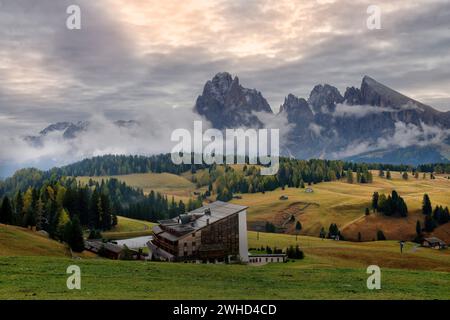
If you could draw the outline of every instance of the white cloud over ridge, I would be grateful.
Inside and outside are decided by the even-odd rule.
[[[45,169],[55,166],[59,166],[72,163],[86,158],[108,154],[150,155],[169,152],[175,143],[170,141],[172,131],[179,128],[183,128],[192,131],[194,120],[202,120],[205,128],[210,127],[209,123],[191,110],[183,108],[159,108],[151,113],[141,115],[137,120],[139,124],[125,127],[116,125],[114,121],[107,118],[102,114],[93,114],[88,120],[89,124],[85,130],[77,132],[75,138],[71,139],[63,138],[63,131],[54,131],[40,137],[39,144],[34,144],[26,140],[24,136],[11,137],[4,135],[0,135],[0,144],[3,150],[8,150],[0,154],[0,176],[11,174],[11,169],[6,168],[5,164],[14,163],[16,168],[27,166],[34,166]]]
[[[343,150],[342,151],[333,153],[333,158],[345,158],[354,156],[365,153],[388,149],[389,148],[404,148],[414,146],[424,147],[431,145],[441,145],[450,135],[450,129],[443,129],[437,126],[431,126],[422,122],[419,126],[409,123],[409,124],[399,121],[395,122],[394,135],[380,137],[374,141],[360,141],[362,142],[352,144]]]
[[[413,110],[417,110],[422,111],[417,105],[413,104],[409,104],[401,106],[397,108],[383,107],[379,106],[363,105],[349,105],[344,103],[342,104],[337,104],[335,111],[331,113],[335,117],[348,117],[361,118],[371,114],[390,113],[396,113],[400,111]]]

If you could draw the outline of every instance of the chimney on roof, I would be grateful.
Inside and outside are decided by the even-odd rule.
[[[211,216],[211,210],[212,209],[209,208],[205,209],[204,214],[205,212],[205,215]]]
[[[209,217],[206,221],[207,223],[208,226],[210,222],[210,221]]]

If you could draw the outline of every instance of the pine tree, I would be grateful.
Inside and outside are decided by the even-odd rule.
[[[7,224],[12,224],[13,222],[13,212],[11,204],[9,198],[6,196],[5,196],[0,207],[0,223]]]
[[[339,229],[335,223],[331,223],[333,224],[330,224],[328,236],[329,238],[333,238],[340,235],[340,233]]]
[[[77,196],[77,201],[76,199],[79,214],[80,222],[81,224],[86,226],[89,225],[89,191],[88,187],[81,187],[78,189]]]
[[[401,217],[407,217],[408,213],[408,209],[406,204],[403,198],[399,197],[398,201],[396,205],[397,206],[397,210]]]
[[[391,173],[389,169],[388,168],[386,175],[386,179],[389,179],[390,181],[391,177]]]
[[[436,227],[436,223],[433,219],[431,215],[426,215],[425,217],[424,228],[426,232],[432,232]]]
[[[379,197],[378,202],[378,211],[383,212],[385,215],[389,208],[388,199],[387,199],[385,194],[381,194]]]
[[[416,232],[417,236],[420,236],[422,233],[422,229],[421,224],[419,220],[417,220],[416,225]]]
[[[59,216],[57,206],[52,193],[53,189],[49,187],[47,189],[48,196],[49,194],[49,199],[46,204],[45,209],[48,222],[47,230],[46,230],[51,238],[56,238],[57,234],[58,224],[58,220]]]
[[[36,227],[37,230],[43,230],[45,226],[45,216],[44,203],[40,197],[37,202],[35,207]]]
[[[326,237],[326,233],[324,227],[321,227],[320,232],[320,236],[319,234],[320,238],[324,239]]]
[[[83,231],[78,216],[76,216],[66,225],[68,226],[66,232],[66,241],[70,247],[74,252],[81,252],[84,250],[84,246]]]
[[[297,233],[299,233],[302,229],[302,225],[300,221],[297,221],[295,228]]]
[[[378,192],[374,192],[372,198],[372,208],[374,212],[377,211],[378,211],[378,206],[379,194]]]
[[[106,194],[102,194],[100,197],[101,204],[101,208],[100,219],[101,230],[109,230],[111,227],[111,221],[112,211],[109,198]]]
[[[432,212],[432,207],[431,202],[428,195],[426,194],[424,194],[422,204],[422,212],[424,215],[431,216]]]
[[[101,203],[100,196],[96,188],[93,192],[90,200],[89,209],[89,228],[92,229],[100,229],[100,225]]]
[[[180,200],[179,203],[178,208],[179,214],[184,214],[186,211],[185,204],[183,203],[184,202]]]
[[[386,238],[382,230],[378,230],[377,233],[377,239],[378,241],[382,241],[386,240]]]
[[[450,220],[450,216],[449,209],[447,206],[444,210],[443,217],[443,222],[441,223],[448,223]]]
[[[22,218],[23,212],[23,197],[21,191],[19,190],[16,195],[15,202],[14,200],[15,206],[15,212],[13,220],[13,224],[16,225],[21,225],[23,217]]]

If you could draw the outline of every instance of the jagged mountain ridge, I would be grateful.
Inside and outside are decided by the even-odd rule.
[[[372,162],[420,164],[434,162],[447,162],[450,158],[450,112],[441,112],[408,97],[386,86],[367,76],[363,77],[360,88],[348,87],[343,95],[334,87],[328,84],[316,85],[307,99],[288,94],[280,108],[279,113],[275,114],[261,92],[243,87],[237,78],[223,71],[207,81],[200,96],[196,100],[194,111],[210,121],[215,128],[219,129],[244,127],[251,128],[260,128],[265,125],[260,118],[261,112],[276,117],[285,117],[288,123],[289,133],[282,136],[282,155],[295,157],[300,159],[319,158],[337,159]],[[35,136],[29,136],[25,138],[30,144],[37,146],[42,144],[43,138],[54,133],[61,134],[64,139],[70,140],[87,131],[93,124],[88,121],[73,122],[61,122],[50,125]],[[113,123],[118,127],[140,126],[139,122],[132,120],[126,121],[120,120]]]
[[[444,161],[449,159],[448,145],[450,141],[450,112],[444,113],[408,97],[384,85],[365,75],[359,88],[348,87],[343,96],[337,88],[327,84],[315,86],[307,100],[290,94],[286,97],[277,116],[285,116],[292,128],[283,144],[287,147],[282,153],[299,158],[337,158],[370,161],[372,152],[375,160],[389,163],[408,162],[415,164],[424,162]],[[251,93],[257,95],[258,99],[242,99],[249,91],[241,86],[237,77],[233,78],[229,73],[220,73],[206,83],[202,94],[197,100],[194,110],[207,119],[218,129],[242,127],[260,128],[262,123],[255,114],[259,112],[273,113],[260,91],[252,89]],[[402,153],[409,156],[403,160]],[[416,157],[410,157],[415,152]]]

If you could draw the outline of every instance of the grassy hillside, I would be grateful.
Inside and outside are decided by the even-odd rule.
[[[320,239],[314,237],[289,235],[249,232],[249,247],[268,246],[281,248],[298,244],[305,252],[305,259],[281,264],[271,264],[263,266],[239,265],[197,265],[177,263],[163,263],[115,261],[100,259],[68,259],[63,245],[22,228],[0,226],[0,299],[284,299],[450,299],[450,250],[440,251],[416,247],[414,243],[407,243],[404,253],[400,254],[397,241],[355,243]],[[371,291],[366,288],[366,267],[371,264],[379,265],[382,270],[382,290]],[[71,291],[66,289],[67,267],[74,264],[80,266],[82,274],[82,290]],[[149,224],[132,219],[120,218],[118,227],[119,233],[137,232]]]
[[[63,244],[48,238],[40,234],[24,228],[0,224],[0,256],[44,256],[61,257],[68,256],[69,252]]]
[[[155,224],[150,222],[141,220],[131,219],[126,217],[118,216],[118,223],[116,227],[109,231],[101,233],[103,237],[109,239],[117,239],[115,240],[121,239],[137,237],[151,235],[152,231],[151,230],[154,225]]]
[[[402,253],[400,253],[399,243],[395,241],[351,242],[345,241],[337,241],[307,236],[298,236],[297,241],[294,235],[248,232],[249,248],[259,248],[267,246],[280,248],[283,249],[289,246],[299,245],[306,254],[306,260],[312,265],[323,267],[366,267],[372,264],[382,267],[391,268],[417,270],[429,270],[450,272],[450,250],[437,250],[420,247],[415,243],[407,242]]]
[[[392,179],[378,178],[377,172],[373,172],[374,180],[373,184],[349,184],[344,181],[326,182],[311,186],[313,193],[305,193],[305,189],[288,188],[284,190],[278,189],[272,192],[241,195],[243,199],[236,199],[231,202],[249,206],[248,217],[250,230],[264,230],[265,221],[270,221],[279,226],[283,227],[285,233],[295,233],[295,223],[286,223],[291,214],[302,223],[303,229],[300,234],[318,236],[321,227],[328,228],[331,223],[336,223],[346,237],[352,240],[357,240],[360,232],[363,241],[371,241],[376,239],[377,230],[382,230],[388,239],[397,239],[412,240],[415,236],[415,226],[418,219],[422,222],[424,218],[421,213],[421,202],[424,193],[429,193],[433,206],[437,205],[450,206],[450,180],[443,176],[439,176],[434,180],[430,180],[429,174],[426,179],[420,178],[416,179],[410,175],[409,180],[403,180],[399,172],[392,172]],[[132,186],[141,188],[146,192],[154,190],[187,202],[189,198],[194,196],[194,191],[199,191],[191,181],[192,174],[187,172],[181,176],[165,173],[160,174],[154,173],[136,174],[114,177]],[[408,218],[388,217],[373,213],[367,218],[364,214],[365,207],[370,207],[371,195],[376,191],[380,193],[389,193],[395,189],[406,200],[409,210]],[[450,223],[436,229],[433,234],[450,243]],[[99,180],[111,177],[79,177],[79,181],[86,182],[90,179]],[[194,176],[201,182],[203,175],[208,176],[207,171],[199,170]],[[283,195],[288,196],[289,200],[278,200]],[[235,170],[241,170],[240,166],[235,166]]]
[[[284,190],[278,189],[272,192],[252,194],[243,194],[241,199],[234,199],[233,203],[249,206],[248,215],[249,227],[253,230],[263,230],[265,221],[270,221],[279,227],[284,225],[286,233],[294,233],[295,223],[285,223],[292,213],[304,226],[300,234],[318,236],[321,226],[328,228],[331,223],[336,223],[346,237],[355,241],[360,231],[363,240],[375,240],[377,230],[381,229],[388,239],[400,239],[411,240],[415,235],[415,225],[417,220],[424,221],[421,212],[421,204],[424,192],[429,194],[433,207],[437,205],[450,206],[450,181],[444,177],[438,177],[434,180],[411,177],[406,181],[401,178],[399,173],[392,173],[392,180],[379,178],[374,171],[374,182],[370,184],[349,184],[342,181],[326,182],[311,186],[313,193],[306,193],[304,189],[288,188]],[[395,189],[405,200],[408,206],[409,214],[408,218],[387,217],[372,213],[368,218],[364,214],[364,209],[370,206],[371,199],[373,192],[389,193]],[[445,241],[450,242],[450,223],[438,228],[439,234]],[[288,196],[289,200],[279,200],[282,195]]]
[[[153,190],[169,196],[174,196],[177,201],[182,200],[187,202],[193,195],[193,192],[197,190],[195,185],[190,181],[184,177],[168,173],[145,173],[143,174],[136,174],[113,176],[87,177],[77,177],[77,179],[83,183],[87,183],[91,179],[94,181],[99,181],[111,178],[115,178],[126,183],[129,186],[142,189],[144,193],[148,193]]]
[[[19,227],[0,224],[0,256],[40,256],[63,257],[70,257],[70,252],[64,244],[49,238],[37,232],[32,231],[28,229]],[[122,239],[150,235],[151,229],[154,224],[146,221],[142,221],[119,216],[118,219],[118,224],[113,230],[103,233],[103,237],[110,239]],[[96,256],[85,250],[83,253],[74,255],[84,258],[90,258]]]

